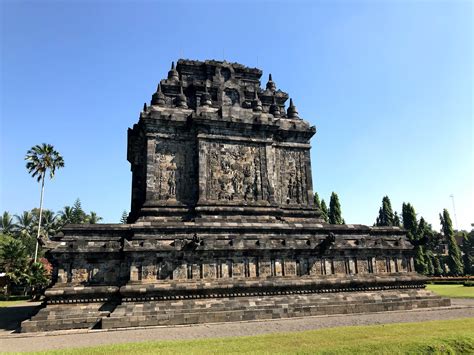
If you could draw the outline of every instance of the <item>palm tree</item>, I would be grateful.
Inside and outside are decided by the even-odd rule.
[[[43,200],[45,176],[49,169],[50,180],[54,177],[56,169],[64,167],[64,161],[61,155],[52,147],[54,146],[44,143],[33,147],[27,152],[25,159],[27,161],[26,168],[33,178],[36,177],[38,182],[41,182],[40,207],[40,212],[38,220],[38,229],[34,261],[36,264],[37,258],[39,241],[41,229],[42,213]]]
[[[53,211],[46,209],[44,210],[43,211],[42,220],[41,225],[42,223],[42,229],[45,235],[48,236],[56,234],[57,232],[60,227],[60,222],[59,224],[58,216],[55,215]]]
[[[14,227],[13,220],[10,214],[6,211],[4,211],[2,216],[1,217],[0,221],[1,225],[0,224],[1,230],[1,232],[5,234],[9,234],[13,231]]]
[[[29,257],[33,258],[34,256],[36,239],[34,235],[36,231],[35,228],[35,221],[36,223],[35,217],[33,213],[28,211],[24,211],[22,215],[15,215],[14,217],[16,221],[15,226],[15,231],[26,247],[27,251]]]
[[[15,228],[18,233],[22,236],[29,236],[33,234],[34,227],[33,223],[34,221],[34,217],[32,213],[28,211],[24,211],[23,214],[19,215],[15,215],[14,218],[16,219]]]
[[[64,206],[62,210],[57,213],[60,215],[60,221],[61,225],[71,224],[74,217],[74,212],[73,207],[69,206]]]
[[[87,216],[87,220],[89,224],[97,224],[100,220],[104,219],[102,217],[98,216],[95,212],[91,211],[89,215]]]

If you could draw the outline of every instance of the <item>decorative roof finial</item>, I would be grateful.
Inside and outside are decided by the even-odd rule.
[[[288,108],[287,113],[288,118],[299,118],[298,112],[296,107],[293,103],[292,99],[290,97],[290,103]]]
[[[255,87],[254,96],[254,100],[253,98],[252,105],[253,111],[257,112],[261,112],[263,109],[262,104],[258,96],[258,87]]]
[[[174,62],[172,62],[171,69],[168,73],[168,80],[175,81],[179,81],[179,75],[176,69],[175,68]]]
[[[184,96],[183,87],[184,86],[180,85],[180,92],[176,99],[176,103],[178,107],[183,108],[188,108],[187,103],[187,99],[185,95]]]
[[[147,105],[145,101],[143,108],[143,112],[146,112],[147,110]]]
[[[152,95],[152,99],[151,104],[153,105],[164,106],[166,102],[165,100],[165,96],[162,91],[161,86],[161,84],[158,84],[157,91]]]
[[[276,90],[276,85],[273,81],[272,78],[272,74],[269,74],[269,79],[266,85],[267,90],[274,91]]]
[[[204,92],[201,96],[201,106],[211,106],[212,104],[211,97],[208,91],[207,83],[205,83],[205,90]]]
[[[275,117],[280,117],[280,109],[276,102],[276,97],[274,94],[273,99],[273,101],[271,105],[269,110],[270,114],[271,114]]]

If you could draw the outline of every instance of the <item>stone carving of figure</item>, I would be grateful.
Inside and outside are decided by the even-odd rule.
[[[253,201],[258,200],[261,196],[261,190],[260,159],[258,155],[258,148],[239,144],[226,145],[218,147],[210,153],[210,159],[209,168],[210,184],[209,196],[220,200],[235,201]]]
[[[171,196],[175,196],[176,193],[175,172],[174,170],[171,170],[168,177],[168,194]]]
[[[301,203],[301,198],[300,193],[301,189],[301,185],[297,168],[294,160],[293,159],[289,161],[288,165],[287,196],[287,203],[295,202],[297,203]]]
[[[293,181],[291,176],[288,182],[287,190],[288,190],[287,196],[289,200],[292,200],[293,198]]]
[[[253,196],[252,190],[253,176],[253,170],[250,165],[249,167],[248,165],[243,169],[243,173],[244,179],[243,178],[244,192],[244,200],[250,200]]]
[[[258,200],[259,198],[261,182],[260,168],[260,161],[259,156],[255,154],[253,164],[254,162],[254,172],[255,178],[254,176],[253,192],[255,200]],[[255,150],[254,153],[257,153]]]
[[[236,170],[232,178],[232,182],[235,193],[235,195],[241,198],[242,194],[243,184],[243,178],[241,169],[237,169],[239,170]]]
[[[296,202],[299,203],[297,204],[301,203],[301,194],[300,196],[301,188],[301,183],[299,178],[295,181],[294,186]]]

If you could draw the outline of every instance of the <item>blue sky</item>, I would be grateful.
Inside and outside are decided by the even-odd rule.
[[[395,210],[400,211],[402,202],[411,202],[420,216],[439,228],[438,214],[446,207],[453,215],[453,206],[449,195],[454,194],[458,226],[467,230],[474,221],[473,166],[473,4],[469,1],[229,1],[225,2],[195,1],[176,2],[142,1],[5,1],[1,1],[1,103],[0,208],[17,214],[38,205],[39,185],[27,173],[23,158],[29,147],[44,142],[52,144],[64,155],[66,165],[46,187],[45,206],[56,211],[80,198],[86,211],[94,210],[108,222],[118,222],[123,210],[129,210],[131,175],[126,157],[126,131],[136,122],[144,101],[149,101],[158,81],[166,75],[171,61],[182,57],[192,59],[224,59],[264,70],[263,86],[270,72],[278,87],[290,94],[298,108],[301,116],[317,126],[318,132],[312,141],[312,165],[315,190],[328,201],[331,191],[337,191],[341,200],[343,216],[348,223],[373,224],[383,196],[388,194]]]

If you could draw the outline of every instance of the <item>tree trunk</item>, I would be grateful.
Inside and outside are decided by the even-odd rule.
[[[5,297],[7,301],[9,300],[10,296],[10,280],[7,279],[6,285],[5,288]]]
[[[44,189],[45,174],[43,171],[42,178],[42,182],[40,198],[40,209],[38,225],[38,229],[36,241],[35,255],[34,260],[35,264],[37,261],[38,251],[39,245],[39,241],[41,228],[42,212],[43,199]]]

